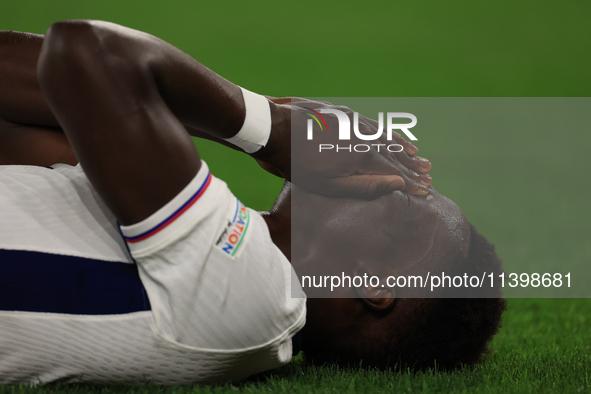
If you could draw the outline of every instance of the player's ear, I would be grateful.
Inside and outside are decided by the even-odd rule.
[[[367,286],[363,286],[356,288],[358,297],[359,297],[365,306],[374,311],[381,313],[387,313],[396,305],[396,297],[395,288],[387,287],[381,279],[376,286],[371,285],[371,280],[367,280]],[[375,277],[368,268],[361,263],[356,270],[356,275],[363,276],[365,274],[370,278]],[[372,284],[376,284],[374,280]]]
[[[395,290],[390,288],[385,289],[368,286],[369,287],[363,287],[357,288],[362,301],[368,308],[377,312],[383,313],[388,312],[394,307],[396,303]]]

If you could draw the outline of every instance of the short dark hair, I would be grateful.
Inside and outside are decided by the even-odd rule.
[[[359,334],[344,341],[337,347],[327,348],[317,347],[306,349],[304,359],[318,365],[331,362],[346,366],[374,367],[380,369],[410,368],[414,370],[420,370],[437,367],[444,370],[452,369],[460,365],[469,365],[480,361],[489,351],[488,344],[501,326],[501,317],[506,308],[506,301],[500,297],[498,290],[494,290],[493,298],[457,298],[403,299],[397,301],[410,304],[412,312],[408,314],[403,325],[392,325],[388,328],[377,332],[371,332],[366,336]],[[490,243],[470,225],[471,238],[468,256],[453,264],[456,270],[470,267],[469,271],[492,272],[496,275],[502,272],[502,264],[495,251],[494,245]]]

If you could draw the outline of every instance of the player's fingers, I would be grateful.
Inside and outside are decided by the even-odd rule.
[[[395,175],[352,175],[346,177],[332,178],[326,181],[325,185],[325,194],[342,197],[353,197],[367,199],[374,199],[385,194],[390,193],[396,190],[405,190],[405,181],[402,177]]]
[[[432,182],[432,178],[430,175],[426,174],[420,174],[414,171],[410,170],[406,171],[401,173],[403,173],[403,177],[407,182],[407,184],[409,180],[425,186],[430,186]]]
[[[426,174],[431,170],[432,166],[429,160],[414,155],[418,152],[418,148],[404,138],[399,134],[393,131],[392,136],[393,140],[404,149],[400,151],[395,150],[391,151],[388,149],[381,149],[380,152],[384,155],[392,160],[400,162],[403,166],[421,174]],[[380,142],[389,145],[385,134],[380,137]]]
[[[399,175],[407,182],[411,182],[410,192],[415,193],[415,189],[414,184],[422,185],[427,187],[427,191],[432,182],[432,177],[425,173],[428,168],[423,168],[422,171],[416,171],[413,169],[420,169],[421,165],[419,161],[415,161],[404,152],[396,153],[403,160],[398,160],[397,156],[390,157],[378,156],[374,156],[372,161],[366,162],[362,168],[358,169],[357,173],[369,175]]]
[[[399,152],[393,153],[393,155],[403,166],[421,174],[427,174],[431,170],[432,166],[429,160],[421,157],[409,155],[403,151]]]
[[[413,156],[417,154],[418,152],[418,148],[412,143],[407,140],[398,133],[396,132],[392,132],[392,138],[395,142],[403,147],[405,152],[409,155]]]
[[[429,187],[431,183],[430,180],[428,182],[420,181],[415,180],[414,177],[410,179],[405,179],[405,189],[401,189],[409,194],[424,196],[429,193]]]
[[[392,134],[392,140],[396,143],[401,145],[406,153],[413,156],[418,153],[418,148],[413,144],[407,140],[398,133],[393,131]],[[375,128],[379,128],[379,122],[373,119],[365,118],[367,122]],[[382,137],[385,141],[386,138],[386,134],[385,131]]]
[[[380,172],[374,172],[373,175],[396,174],[405,180],[405,186],[403,190],[409,193],[409,194],[424,195],[428,194],[432,179],[428,174],[422,174],[406,167],[400,163],[396,163],[391,160],[384,158],[378,162],[380,167],[381,167]],[[359,172],[363,174],[363,170]],[[365,174],[373,174],[368,172]]]

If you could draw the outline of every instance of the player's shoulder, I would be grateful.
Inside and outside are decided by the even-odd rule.
[[[302,295],[295,289],[300,298],[291,299],[292,269],[288,260],[274,244],[265,220],[255,211],[248,208],[229,190],[224,182],[214,177],[205,164],[186,188],[160,210],[145,220],[130,226],[120,226],[132,254],[139,266],[142,277],[156,314],[161,317],[156,324],[161,337],[172,344],[200,350],[239,351],[286,339],[284,335],[290,335],[293,326],[300,324],[305,314],[305,301]]]

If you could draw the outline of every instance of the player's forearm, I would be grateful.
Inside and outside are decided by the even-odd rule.
[[[236,135],[241,129],[245,121],[247,109],[243,98],[243,94],[238,86],[222,77],[168,43],[144,33],[140,33],[146,36],[128,44],[144,48],[143,53],[159,51],[162,55],[147,61],[152,62],[151,69],[164,99],[192,136],[212,140],[235,149],[238,147],[225,140]],[[251,156],[273,163],[289,163],[290,147],[290,111],[289,106],[278,104],[269,98],[271,122],[271,132],[265,147]]]
[[[60,70],[68,70],[67,64],[74,62],[87,62],[84,68],[91,71],[95,67],[98,75],[101,67],[109,67],[111,76],[128,75],[128,80],[119,82],[136,86],[135,95],[145,101],[153,93],[147,90],[146,80],[151,80],[156,84],[158,93],[168,107],[192,135],[200,137],[206,135],[217,142],[233,137],[241,130],[246,118],[246,109],[242,91],[239,87],[215,73],[177,48],[149,34],[105,22],[95,21],[77,21],[55,24],[48,32],[48,36],[52,38],[50,45],[45,45],[42,54],[52,54],[52,65],[65,64]],[[267,161],[272,164],[289,159],[289,137],[285,138],[285,128],[289,129],[289,108],[269,102],[272,127],[271,135],[266,147],[253,156]],[[51,83],[53,75],[44,75],[50,69],[44,68],[40,77]],[[59,56],[59,48],[70,48],[65,54]],[[93,61],[95,55],[105,60],[99,63]],[[87,53],[89,48],[95,53],[84,56],[76,53]],[[121,108],[121,118],[125,117],[125,108]],[[53,91],[59,93],[57,87]]]
[[[57,127],[58,123],[50,109],[39,87],[36,71],[37,62],[44,36],[35,34],[10,31],[0,31],[0,117],[12,123],[29,125]]]
[[[172,45],[152,35],[105,22],[91,21],[92,31],[101,43],[96,49],[113,59],[113,63],[110,67],[136,68],[138,72],[148,74],[154,80],[163,99],[181,123],[197,136],[209,135],[215,139],[229,138],[236,134],[244,120],[245,110],[241,92],[239,87],[215,73],[191,57]],[[94,45],[91,37],[88,43],[79,40],[78,45]],[[60,29],[68,28],[68,24],[61,24]],[[77,24],[70,27],[76,29]]]
[[[57,121],[45,99],[39,87],[37,76],[37,64],[42,45],[45,37],[43,35],[13,31],[0,31],[0,117],[12,123],[55,127],[59,126]],[[190,134],[196,137],[205,138],[222,143],[225,143],[215,131],[211,134],[190,126],[186,128]],[[184,109],[182,105],[171,103],[180,115]],[[162,83],[171,85],[173,81],[169,78],[161,78]],[[196,123],[190,121],[191,116],[184,116],[188,125]],[[197,110],[197,108],[188,108],[188,112]],[[224,128],[222,127],[218,130],[224,135]]]
[[[196,136],[202,137],[204,133],[218,139],[226,139],[232,137],[240,130],[245,118],[245,108],[242,93],[238,86],[217,74],[174,46],[150,34],[101,21],[74,21],[57,23],[47,32],[53,36],[52,45],[79,46],[89,47],[111,60],[107,66],[115,73],[117,69],[134,69],[139,73],[150,76],[157,85],[159,93],[177,118]],[[63,57],[62,62],[70,61]]]

